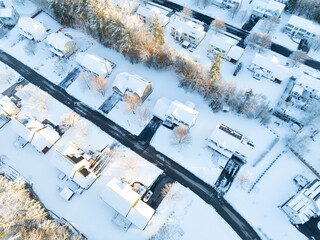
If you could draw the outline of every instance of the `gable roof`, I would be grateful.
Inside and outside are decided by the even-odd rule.
[[[105,76],[111,73],[112,69],[110,62],[102,58],[95,55],[79,52],[76,58],[76,60],[79,65],[98,75]]]
[[[159,23],[162,25],[166,25],[168,23],[169,19],[168,17],[161,13],[159,9],[156,7],[152,7],[151,9],[145,6],[141,5],[139,5],[137,10],[136,12],[137,14],[145,17],[146,18],[150,19],[150,21],[154,19],[155,14],[157,14],[159,19]]]
[[[171,26],[172,27],[176,29],[176,31],[183,33],[185,33],[190,36],[192,36],[196,38],[200,38],[204,37],[205,33],[204,30],[204,26],[200,24],[196,23],[192,21],[183,21],[177,18],[175,18]]]
[[[198,113],[199,112],[192,108],[191,108],[180,102],[175,100],[176,101],[172,101],[166,113],[167,116],[172,116],[180,121],[181,121],[189,126],[191,126],[194,122],[197,117]]]
[[[218,48],[225,51],[226,52],[228,52],[232,46],[237,44],[238,41],[235,40],[231,38],[224,35],[219,36],[215,34],[212,35],[212,36],[209,44]]]
[[[141,98],[143,95],[146,89],[151,83],[144,80],[140,77],[136,75],[132,75],[128,73],[124,72],[119,74],[118,74],[115,79],[113,85],[113,87],[115,87],[123,94],[125,94],[126,91],[129,91],[135,93]]]
[[[0,8],[0,18],[10,18],[14,16],[15,14],[14,9],[12,8]]]
[[[127,183],[123,182],[116,178],[114,178],[109,182],[107,184],[100,195],[103,201],[104,201],[114,209],[122,215],[126,217],[128,214],[130,210],[137,202],[140,198],[141,197],[137,192],[133,191],[131,186]]]
[[[308,30],[311,26],[312,25],[312,21],[306,19],[298,16],[296,15],[291,15],[291,16],[287,24],[290,24],[294,26],[298,26],[300,28]]]
[[[31,144],[39,151],[41,151],[47,147],[49,148],[53,146],[60,138],[60,136],[56,131],[55,129],[54,129],[49,125],[37,132],[35,132],[35,134],[32,140]]]
[[[289,69],[286,67],[278,63],[278,59],[274,56],[273,55],[272,59],[269,58],[256,53],[254,58],[251,62],[259,66],[272,72],[273,76],[278,79],[281,80],[282,80],[288,77],[289,75]]]
[[[134,206],[129,212],[127,216],[127,219],[140,229],[143,230],[146,226],[154,214],[155,212],[155,210],[141,200],[138,200],[138,201]]]
[[[0,95],[0,110],[2,109],[4,112],[10,115],[15,115],[19,113],[20,111],[20,110],[11,100],[8,96],[3,96],[1,99],[1,93]]]
[[[53,33],[48,36],[47,39],[48,44],[49,44],[55,48],[63,52],[65,52],[65,49],[68,42],[72,42],[73,45],[74,43],[74,41],[66,36],[61,32],[57,33]]]
[[[232,59],[237,60],[239,60],[242,55],[244,51],[244,49],[238,46],[234,45],[232,46],[231,47],[227,55],[229,57]]]
[[[43,24],[31,18],[23,17],[22,16],[19,20],[18,25],[20,29],[27,33],[31,34],[32,38],[37,41],[41,41],[44,39],[45,39],[47,32],[46,34],[46,29]],[[24,33],[20,31],[20,33],[28,38],[30,38],[31,37],[24,34]]]

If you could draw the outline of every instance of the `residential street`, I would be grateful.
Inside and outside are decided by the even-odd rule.
[[[228,24],[226,24],[226,26],[227,32],[235,35],[243,39],[243,40],[251,33],[245,30],[241,29],[240,29]],[[164,0],[152,0],[152,2],[159,4],[168,8],[170,8],[178,12],[182,10],[183,8],[184,7],[173,2]],[[271,48],[271,50],[286,57],[287,57],[293,52],[287,48],[275,43],[272,43]],[[193,15],[193,19],[194,18],[208,25],[215,19],[211,17],[203,14],[196,11],[192,11]],[[317,61],[310,58],[304,63],[304,64],[313,68],[316,69],[320,70],[320,62]]]
[[[237,233],[242,239],[249,240],[256,240],[261,238],[248,223],[225,199],[217,197],[217,194],[213,187],[206,183],[174,161],[158,151],[143,140],[122,128],[99,112],[91,108],[70,95],[61,87],[56,85],[37,73],[33,70],[16,59],[2,51],[0,51],[0,60],[19,73],[23,77],[33,84],[45,91],[53,97],[99,127],[122,144],[132,150],[151,163],[163,170],[166,175],[191,190],[206,202],[214,207],[217,212]]]

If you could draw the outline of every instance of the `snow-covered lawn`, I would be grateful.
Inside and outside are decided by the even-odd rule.
[[[49,95],[46,97],[48,97],[47,104],[46,103],[47,108],[45,109],[39,109],[37,104],[32,100],[30,100],[30,94],[37,94],[41,92],[46,95],[44,92],[35,86],[31,84],[28,84],[16,93],[17,96],[22,99],[21,103],[22,105],[21,112],[30,115],[34,117],[40,121],[47,119],[53,123],[53,124],[58,125],[61,120],[61,117],[65,114],[72,112],[72,110],[67,107]]]
[[[278,206],[280,206],[296,193],[298,187],[294,184],[293,179],[296,175],[301,174],[305,176],[310,180],[312,180],[316,177],[290,152],[283,154],[263,177],[250,194],[248,194],[248,189],[251,185],[259,176],[263,169],[280,153],[283,148],[283,143],[279,143],[279,146],[275,147],[266,157],[258,168],[261,170],[258,170],[247,164],[240,170],[239,175],[252,173],[253,177],[253,182],[247,186],[246,185],[243,189],[240,184],[236,182],[233,184],[230,190],[226,195],[226,199],[256,228],[261,235],[266,235],[266,239],[301,240],[306,238],[289,222],[289,218],[287,216]]]
[[[10,0],[5,0],[4,2],[6,7],[9,8],[12,6],[14,7],[21,17],[30,17],[34,15],[40,9],[36,4],[31,1],[27,0],[20,1]]]
[[[172,130],[166,128],[162,126],[156,133],[151,143],[156,149],[171,158],[208,183],[212,185],[214,184],[221,171],[221,167],[224,167],[226,160],[218,154],[214,154],[212,157],[210,156],[215,152],[207,147],[207,140],[218,123],[222,123],[243,134],[244,136],[253,141],[255,146],[250,157],[248,159],[248,164],[252,165],[260,156],[271,143],[275,139],[275,135],[267,129],[259,124],[258,120],[250,120],[243,117],[239,117],[232,114],[218,113],[219,114],[199,115],[195,125],[190,129],[191,143],[180,146],[175,143],[172,136]],[[265,136],[262,139],[261,136]]]
[[[6,65],[4,63],[0,62],[0,74],[5,74],[2,76],[7,76],[9,80],[10,81],[6,81],[0,80],[0,93],[1,93],[7,89],[11,86],[19,79],[20,75],[12,69]]]

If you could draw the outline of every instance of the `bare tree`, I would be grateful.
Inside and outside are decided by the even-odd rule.
[[[161,191],[161,195],[163,198],[166,197],[169,199],[175,201],[173,200],[178,200],[181,196],[181,194],[178,188],[174,187],[174,184],[172,183],[167,183]]]
[[[81,118],[82,117],[78,114],[74,112],[70,112],[72,113],[65,114],[61,117],[61,121],[59,125],[60,129],[64,132],[68,130],[69,128],[74,126],[78,123]]]
[[[259,52],[263,50],[263,49],[267,49],[271,47],[272,43],[271,36],[268,34],[262,34],[260,39],[258,43],[259,48]]]
[[[191,136],[187,127],[183,126],[177,126],[173,131],[173,137],[176,142],[180,145],[186,144],[190,143],[191,137]]]
[[[148,120],[150,116],[150,112],[148,108],[146,107],[143,108],[138,111],[138,117],[141,122],[144,122]]]
[[[263,26],[267,33],[269,33],[274,30],[279,23],[280,21],[278,17],[274,16],[271,18],[266,18],[263,23],[264,24]]]
[[[128,111],[133,113],[134,115],[137,108],[141,103],[141,101],[138,95],[133,93],[129,93],[124,95],[123,100],[126,104],[127,108]]]
[[[25,92],[27,95],[29,102],[30,108],[36,109],[36,110],[40,112],[44,112],[47,111],[49,106],[51,102],[51,98],[49,94],[35,87],[34,87],[27,89]]]
[[[65,74],[67,71],[68,67],[67,60],[65,59],[60,59],[57,57],[55,61],[55,68],[56,66],[55,72],[59,75]]]
[[[221,32],[226,31],[226,27],[224,21],[222,19],[216,18],[218,19],[213,20],[210,25],[211,29],[217,33],[217,32]]]
[[[86,71],[85,71],[81,73],[80,72],[79,79],[83,85],[89,89],[90,91],[91,89],[92,77],[90,73]]]
[[[35,42],[31,40],[27,40],[27,42],[24,49],[27,54],[30,55],[34,55],[36,51],[37,47],[37,46]]]
[[[191,18],[193,14],[192,15],[192,10],[189,8],[185,6],[184,7],[181,12],[181,13],[184,18]]]
[[[75,128],[76,136],[80,138],[83,138],[87,136],[89,132],[88,123],[84,121],[80,121],[76,123]]]
[[[239,12],[241,13],[239,15],[241,23],[242,23],[247,19],[248,15],[248,14],[247,10],[243,10]]]
[[[245,172],[237,177],[240,185],[242,189],[243,189],[247,188],[249,184],[253,181],[253,177],[251,172],[247,171]]]
[[[256,49],[256,47],[259,42],[261,38],[262,33],[260,32],[251,32],[249,36],[245,38],[245,44],[254,49],[255,47]]]
[[[105,77],[101,76],[93,76],[92,85],[93,90],[97,91],[99,93],[104,97],[106,92],[107,86],[108,88],[108,83]]]
[[[292,66],[293,67],[299,66],[299,65],[304,63],[307,59],[307,54],[305,52],[301,51],[294,51],[288,58],[288,59]]]

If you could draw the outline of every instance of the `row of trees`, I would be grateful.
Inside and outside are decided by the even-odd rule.
[[[49,218],[45,210],[39,202],[31,198],[30,192],[22,180],[9,181],[2,176],[0,176],[0,200],[1,204],[0,211],[0,239],[22,239],[26,240],[61,239],[82,240],[82,236],[73,236],[72,232],[65,226]]]
[[[319,23],[320,23],[320,0],[289,0],[287,4],[285,9],[290,13],[292,13],[301,16],[306,16],[306,17]]]
[[[268,107],[267,101],[262,95],[256,94],[251,90],[238,89],[234,83],[228,84],[221,78],[220,71],[220,56],[217,57],[210,71],[189,58],[183,53],[177,52],[162,43],[163,31],[156,16],[149,32],[150,26],[146,26],[137,16],[131,14],[132,10],[131,6],[124,4],[120,6],[106,1],[102,3],[95,0],[88,2],[85,0],[53,0],[50,7],[63,24],[78,28],[89,33],[94,37],[100,40],[105,46],[113,48],[120,52],[133,63],[139,62],[143,62],[149,67],[158,68],[174,69],[181,79],[180,85],[198,92],[204,96],[208,101],[213,110],[218,111],[224,104],[228,105],[237,112],[252,117],[256,117],[265,118]],[[222,31],[226,29],[223,20],[218,19],[212,23],[212,28],[216,31]],[[184,10],[184,14],[186,18],[190,11]],[[135,103],[131,97],[125,101]],[[259,41],[264,42],[264,36]]]

